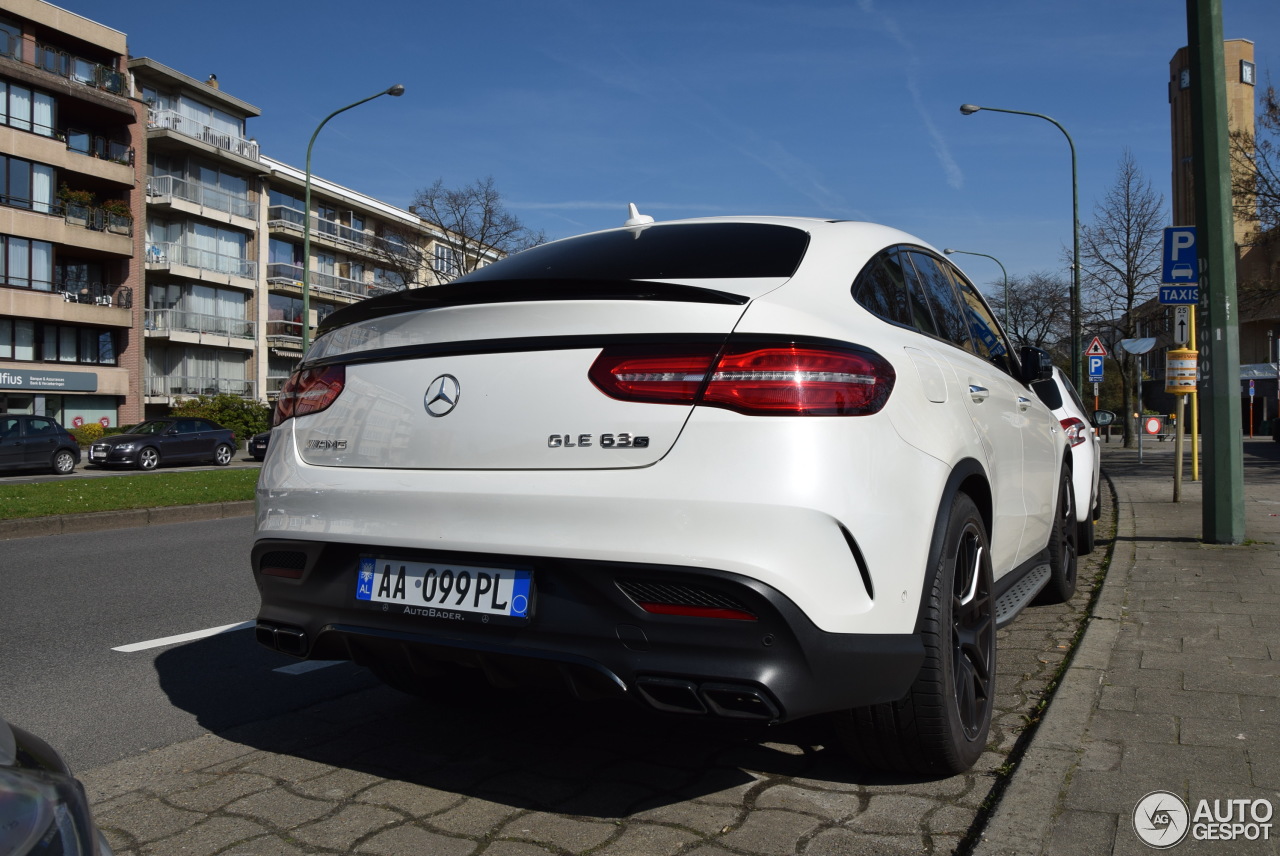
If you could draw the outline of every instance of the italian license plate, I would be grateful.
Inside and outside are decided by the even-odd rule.
[[[526,570],[430,563],[367,556],[361,557],[357,577],[356,600],[402,606],[404,613],[433,618],[487,621],[491,618],[528,619],[531,611],[532,571]]]

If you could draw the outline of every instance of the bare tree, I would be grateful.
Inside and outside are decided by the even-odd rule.
[[[1064,365],[1069,359],[1069,355],[1061,352],[1070,339],[1070,282],[1064,275],[1041,271],[1022,276],[1013,276],[1008,281],[1009,307],[1006,315],[1005,299],[1002,285],[993,289],[994,294],[988,301],[999,319],[1008,318],[1007,331],[1015,346],[1033,346],[1049,351]]]
[[[440,231],[428,251],[431,255],[423,269],[433,272],[434,284],[446,282],[463,275],[492,260],[546,242],[546,236],[527,227],[502,204],[501,197],[491,176],[457,189],[445,188],[441,179],[416,193],[410,208],[431,225],[439,227]]]
[[[1232,161],[1232,186],[1235,214],[1238,221],[1249,223],[1255,236],[1280,227],[1280,97],[1273,86],[1268,86],[1261,94],[1259,109],[1252,134],[1240,128],[1230,133],[1230,146]]]
[[[1113,330],[1113,354],[1123,382],[1124,413],[1133,413],[1136,405],[1132,400],[1134,373],[1140,369],[1135,356],[1121,351],[1117,340],[1137,337],[1142,308],[1156,296],[1161,278],[1163,230],[1166,219],[1164,197],[1155,191],[1136,163],[1130,151],[1126,150],[1119,163],[1115,182],[1102,201],[1095,206],[1093,223],[1081,227],[1081,268],[1082,291],[1090,313]],[[1126,447],[1134,443],[1133,424],[1124,419],[1124,440]]]
[[[502,205],[500,195],[490,177],[459,189],[447,189],[439,179],[431,187],[417,191],[409,209],[421,219],[420,225],[386,226],[365,250],[374,260],[376,285],[387,291],[442,284],[472,271],[480,265],[546,241],[545,235],[528,228]]]

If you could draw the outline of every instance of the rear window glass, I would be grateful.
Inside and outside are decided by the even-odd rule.
[[[578,280],[672,280],[769,277],[789,277],[797,270],[808,244],[809,234],[801,229],[771,224],[734,223],[706,223],[702,224],[652,225],[577,237],[529,249],[475,271],[458,281],[531,280],[565,279]]]

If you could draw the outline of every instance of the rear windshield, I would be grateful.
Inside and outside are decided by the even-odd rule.
[[[577,237],[529,249],[477,270],[458,281],[472,282],[502,280],[538,280],[555,279],[607,281],[790,277],[801,263],[809,238],[808,232],[791,227],[769,224],[737,223],[705,223],[644,226]]]

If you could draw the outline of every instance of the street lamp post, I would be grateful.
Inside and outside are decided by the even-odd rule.
[[[337,115],[383,95],[400,96],[404,91],[403,85],[396,84],[376,94],[360,100],[332,112],[321,121],[311,136],[306,152],[305,173],[302,275],[302,347],[304,358],[310,343],[310,235],[311,231],[310,224],[311,215],[310,208],[312,179],[311,166],[312,148],[319,133],[326,123]]]
[[[943,252],[948,255],[955,254],[966,254],[985,257],[994,261],[999,265],[1003,275],[1004,322],[1004,326],[1007,334],[1009,333],[1009,285],[1007,271],[1002,263],[995,257],[984,253],[947,248]]]
[[[1070,147],[1071,159],[1073,203],[1073,271],[1070,320],[1071,332],[1071,376],[1078,390],[1083,388],[1083,365],[1081,321],[1080,244],[1077,155],[1073,140],[1064,127],[1049,116],[1031,112],[964,104],[959,109],[965,116],[983,110],[1036,117],[1050,122],[1064,134]]]

